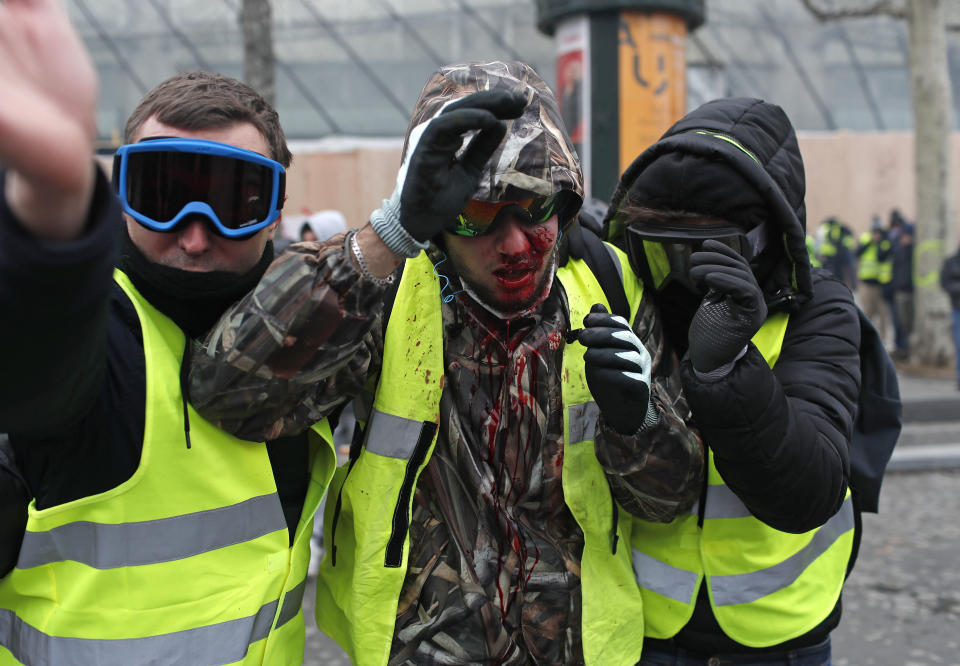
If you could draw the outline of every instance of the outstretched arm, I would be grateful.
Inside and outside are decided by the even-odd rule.
[[[325,244],[298,244],[273,262],[256,289],[227,312],[192,357],[190,392],[191,402],[205,417],[246,440],[268,439],[304,430],[362,389],[368,376],[378,371],[383,349],[382,313],[385,278],[395,269],[404,256],[415,257],[428,241],[452,223],[476,189],[484,167],[507,130],[503,118],[518,117],[526,103],[523,98],[501,89],[477,92],[448,106],[417,133],[410,154],[401,166],[395,191],[353,239],[338,237]],[[465,133],[479,131],[458,157]]]
[[[4,192],[9,207],[27,232],[38,238],[53,241],[65,241],[77,238],[83,230],[94,187],[94,170],[92,159],[97,93],[97,78],[86,51],[56,0],[8,0],[0,5],[0,130],[0,162],[8,169]]]
[[[4,382],[0,383],[0,431],[42,435],[76,421],[89,407],[104,372],[107,306],[119,214],[104,176],[95,168],[92,155],[97,82],[87,54],[58,3],[53,0],[8,0],[0,4],[0,218],[0,310],[3,314],[0,343],[5,351]]]

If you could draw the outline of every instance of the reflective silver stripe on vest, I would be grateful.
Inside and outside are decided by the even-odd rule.
[[[296,586],[287,591],[284,597],[276,625],[278,629],[296,616],[300,610],[305,589],[306,578]]]
[[[79,562],[98,569],[145,565],[182,559],[254,539],[287,528],[280,501],[275,492],[249,499],[234,505],[177,516],[147,521],[113,524],[80,521],[63,525],[44,532],[25,532],[17,565],[20,570],[66,560]]]
[[[275,600],[263,605],[255,615],[177,632],[146,637],[125,639],[95,639],[53,636],[42,632],[21,619],[11,610],[0,608],[0,644],[11,652],[16,659],[27,664],[55,666],[61,664],[97,664],[101,666],[127,666],[131,664],[189,664],[197,666],[227,664],[243,659],[250,645],[268,636],[279,603]]]
[[[766,569],[748,573],[709,577],[714,604],[719,606],[749,603],[789,586],[803,573],[808,566],[829,549],[839,537],[854,527],[852,500],[848,497],[839,511],[818,529],[806,546],[782,562]]]
[[[373,410],[368,426],[366,449],[371,452],[383,456],[409,461],[412,456],[423,426],[423,422],[397,416],[377,410]]]
[[[634,549],[632,553],[633,566],[636,579],[641,587],[685,604],[691,604],[697,589],[698,578],[697,574],[680,568],[674,567],[640,551]]]
[[[751,512],[727,485],[708,485],[704,519],[722,519],[752,517]]]
[[[600,413],[599,408],[595,402],[587,402],[568,407],[570,434],[570,444],[576,444],[585,441],[594,439],[597,420]]]

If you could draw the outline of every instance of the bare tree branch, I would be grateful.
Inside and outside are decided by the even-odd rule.
[[[837,9],[828,9],[818,4],[819,0],[801,0],[802,4],[820,22],[850,18],[860,18],[883,15],[898,19],[906,19],[906,10],[904,6],[900,5],[894,0],[877,0],[871,4],[860,7],[856,7]],[[947,31],[960,31],[960,23],[947,23],[945,27]]]
[[[872,16],[884,15],[900,19],[906,18],[905,8],[894,0],[876,0],[870,4],[856,7],[834,9],[821,6],[817,0],[801,0],[802,3],[813,16],[820,22],[848,18],[860,18]]]

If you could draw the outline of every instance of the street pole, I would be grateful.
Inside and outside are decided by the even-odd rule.
[[[587,195],[603,200],[608,200],[623,170],[686,111],[686,42],[689,33],[704,22],[706,0],[537,0],[538,29],[555,38],[557,54],[557,79],[555,87],[565,122],[581,158]]]

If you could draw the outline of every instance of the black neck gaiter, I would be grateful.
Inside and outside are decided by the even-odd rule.
[[[227,308],[242,297],[255,286],[273,259],[273,241],[268,241],[259,262],[247,272],[240,274],[225,271],[195,272],[178,269],[151,262],[134,244],[127,233],[126,224],[123,228],[119,268],[126,273],[142,296],[161,312],[170,318],[190,337],[199,337],[213,325]]]

